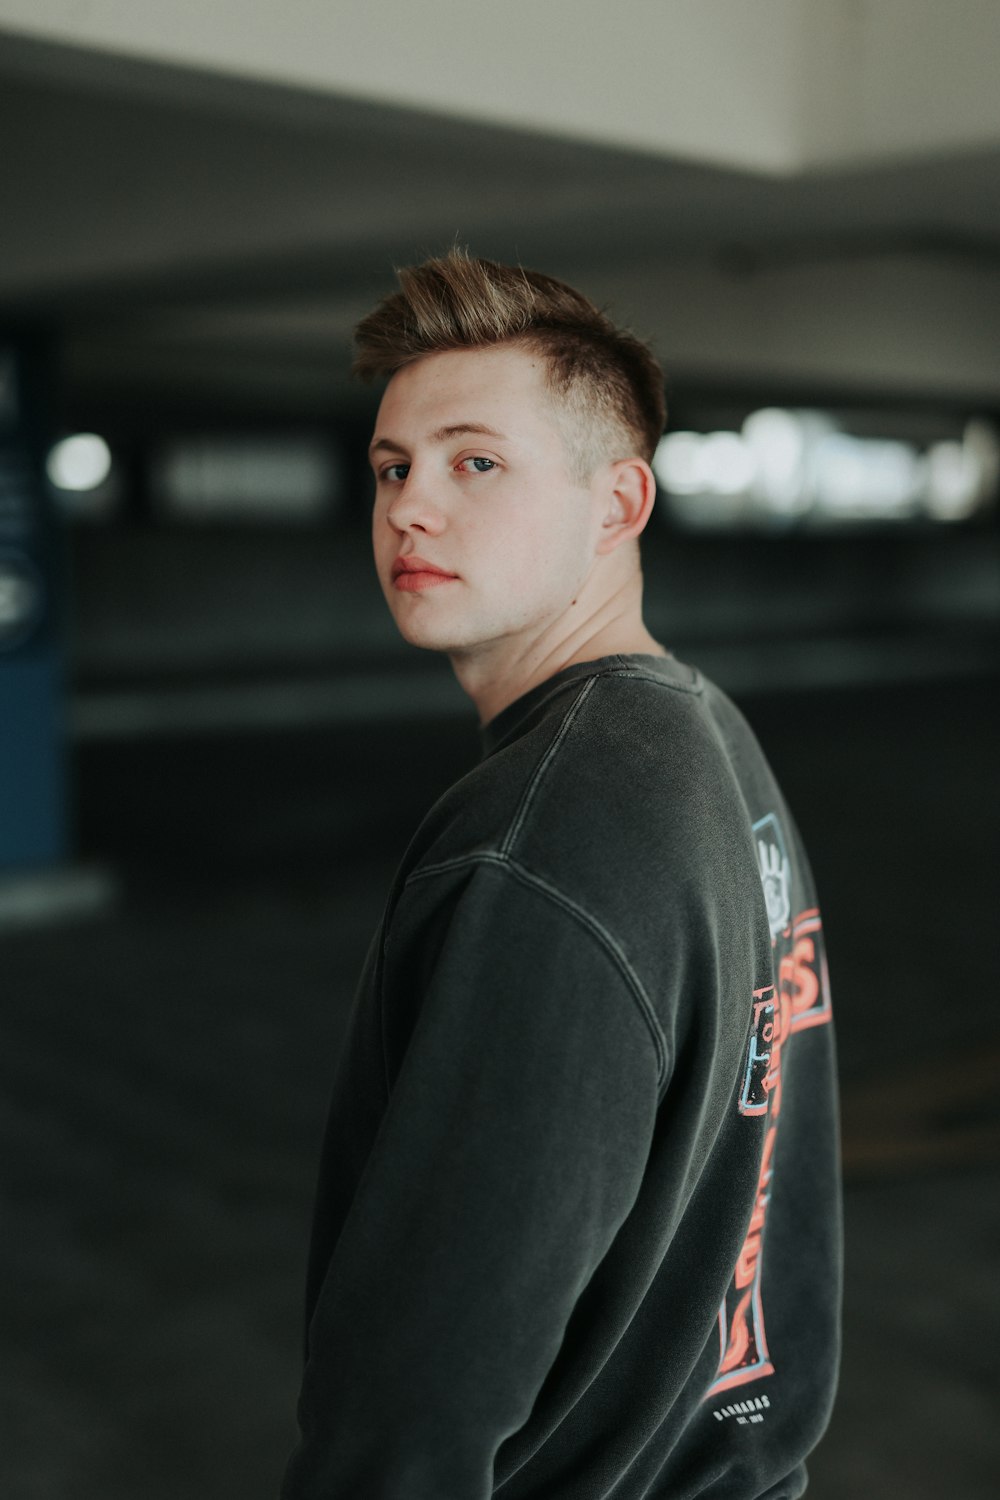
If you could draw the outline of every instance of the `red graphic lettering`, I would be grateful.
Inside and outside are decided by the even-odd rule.
[[[792,1029],[796,1031],[828,1022],[832,1015],[827,969],[821,943],[817,952],[816,936],[822,931],[818,909],[811,908],[795,919],[792,928],[792,951],[782,961],[779,967],[779,983],[782,990],[789,989],[792,1008]]]
[[[768,1200],[767,1189],[771,1176],[771,1160],[777,1127],[773,1124],[769,1129],[766,1137],[754,1208],[747,1234],[738,1259],[734,1280],[736,1288],[740,1290],[751,1284],[754,1279],[760,1254]]]
[[[770,985],[754,991],[746,1068],[738,1105],[742,1115],[769,1117],[750,1222],[735,1266],[731,1290],[719,1311],[720,1357],[717,1375],[705,1399],[729,1388],[774,1373],[768,1352],[761,1295],[761,1273],[782,1091],[782,1052],[793,1032],[830,1021],[831,1015],[829,987],[820,938],[821,924],[818,910],[812,907],[794,920],[782,940],[792,945],[779,959],[777,989]]]
[[[750,1344],[750,1330],[747,1315],[751,1295],[748,1291],[736,1306],[732,1318],[728,1345],[720,1363],[720,1373],[726,1373],[740,1366],[744,1359]]]

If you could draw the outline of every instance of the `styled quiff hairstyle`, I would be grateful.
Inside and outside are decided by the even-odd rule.
[[[663,431],[666,418],[663,371],[647,345],[627,331],[617,328],[601,310],[568,284],[541,273],[473,257],[457,247],[444,256],[396,271],[400,289],[384,298],[356,327],[354,373],[364,380],[390,376],[405,365],[436,352],[511,344],[538,352],[546,360],[549,386],[563,420],[564,437],[576,478],[585,483],[600,463],[638,455],[650,463]]]

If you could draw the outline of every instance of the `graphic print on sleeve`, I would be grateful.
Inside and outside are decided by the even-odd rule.
[[[782,1053],[794,1032],[828,1022],[832,1015],[819,909],[811,906],[792,919],[790,861],[780,821],[770,813],[753,825],[778,981],[754,990],[745,1071],[738,1101],[739,1113],[751,1117],[766,1116],[768,1122],[751,1219],[729,1290],[719,1311],[720,1361],[716,1377],[704,1399],[774,1373],[767,1345],[761,1283],[765,1231],[772,1184],[781,1104]]]

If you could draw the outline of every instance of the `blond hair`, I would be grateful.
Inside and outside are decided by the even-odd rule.
[[[648,346],[628,331],[620,329],[586,297],[567,284],[545,274],[473,257],[457,247],[444,256],[396,271],[400,289],[384,298],[356,327],[354,373],[364,380],[390,376],[403,366],[432,353],[513,344],[539,352],[546,361],[549,387],[568,423],[567,444],[577,476],[586,481],[600,463],[637,455],[651,461],[666,420],[663,371]]]

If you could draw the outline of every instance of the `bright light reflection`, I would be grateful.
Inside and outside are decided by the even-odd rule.
[[[821,508],[853,514],[891,514],[911,508],[917,503],[923,477],[923,465],[916,452],[910,445],[891,441],[861,440],[839,432],[825,437],[817,454],[816,499]]]
[[[652,466],[657,477],[667,490],[675,494],[697,494],[704,488],[700,458],[703,439],[702,434],[686,431],[675,431],[664,436],[657,447]]]
[[[975,509],[978,473],[970,455],[959,442],[949,441],[936,444],[928,451],[929,480],[927,506],[931,514],[941,520],[961,519]]]
[[[701,465],[706,487],[722,495],[737,495],[745,492],[755,477],[756,469],[754,454],[741,436],[733,432],[719,431],[707,435],[703,442],[701,453]]]
[[[803,420],[791,412],[775,408],[764,408],[750,414],[743,423],[744,440],[749,444],[756,465],[756,490],[763,503],[778,512],[791,513],[801,508],[805,499],[805,471],[806,435]]]
[[[696,526],[766,523],[767,518],[806,516],[837,522],[869,519],[902,520],[920,513],[941,521],[965,520],[990,501],[1000,479],[1000,440],[991,424],[970,419],[961,441],[938,441],[922,449],[910,442],[856,436],[839,430],[828,415],[815,411],[763,408],[748,415],[740,431],[674,432],[663,437],[652,463],[658,479],[673,500],[676,514]]]
[[[96,434],[84,433],[68,437],[56,443],[49,452],[46,464],[47,477],[55,487],[64,491],[83,492],[99,488],[109,476],[112,464],[111,452],[105,440]]]

